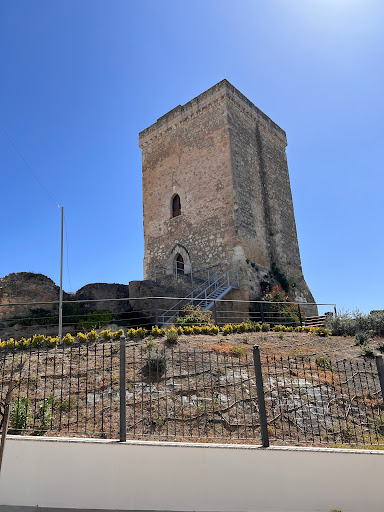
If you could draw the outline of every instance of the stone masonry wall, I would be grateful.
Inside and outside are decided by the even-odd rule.
[[[186,262],[207,268],[232,269],[240,273],[242,288],[239,297],[246,299],[261,295],[263,282],[277,283],[281,274],[293,285],[296,299],[313,302],[313,298],[305,282],[302,272],[285,149],[287,144],[285,132],[228,82],[224,80],[183,106],[178,106],[140,134],[138,143],[142,149],[145,253],[144,262],[144,276],[152,279],[155,265],[172,262],[179,251]],[[181,215],[171,219],[171,199],[176,192],[181,198]]]
[[[148,129],[140,134],[140,143],[143,153],[143,201],[145,245],[144,274],[145,278],[153,277],[154,265],[170,261],[175,257],[180,247],[186,250],[187,256],[185,263],[191,262],[195,265],[208,268],[216,265],[225,268],[231,260],[231,251],[236,234],[234,230],[234,212],[228,205],[233,204],[233,189],[230,160],[230,144],[227,123],[226,100],[219,88],[206,98],[206,104],[204,97],[197,102],[192,102],[171,112],[167,122],[160,120],[160,126],[155,135]],[[175,193],[179,194],[181,201],[181,216],[171,218],[171,200]]]
[[[256,112],[248,108],[241,95],[230,91],[228,108],[230,129],[234,187],[236,196],[235,201],[235,210],[241,249],[238,249],[238,258],[242,257],[242,276],[249,284],[251,297],[260,295],[262,291],[260,283],[272,280],[270,273],[273,268],[284,274],[290,282],[297,297],[310,302],[314,300],[305,282],[302,272],[285,148],[287,144],[285,132],[259,120]]]

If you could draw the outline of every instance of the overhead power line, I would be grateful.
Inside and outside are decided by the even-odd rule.
[[[8,134],[2,125],[0,125],[1,129],[8,141],[11,146],[21,159],[30,173],[40,186],[54,203],[55,203],[56,206],[60,208],[60,206],[47,189],[41,182],[38,178],[34,173],[32,169],[21,153],[17,148]]]

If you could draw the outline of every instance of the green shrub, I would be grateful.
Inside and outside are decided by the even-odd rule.
[[[77,403],[75,398],[70,398],[72,399],[64,399],[62,402],[60,399],[56,399],[54,402],[55,409],[60,411],[63,412],[68,412],[72,409],[70,408],[75,408]]]
[[[330,360],[325,356],[323,356],[319,355],[316,359],[316,365],[321,368],[323,369],[332,370],[332,366]]]
[[[287,293],[284,291],[277,285],[271,291],[267,285],[264,294],[261,298],[264,314],[268,315],[269,320],[271,325],[280,325],[282,324],[295,327],[295,326],[299,325],[300,321],[298,306],[293,301],[293,297],[291,292]],[[253,303],[251,306],[253,313],[261,314],[261,303]],[[305,318],[304,311],[301,309],[301,316],[303,321]]]
[[[214,324],[211,310],[203,310],[200,306],[186,305],[180,312],[180,314],[176,321],[176,325],[181,327],[188,326],[193,326],[210,325]]]
[[[22,430],[26,428],[28,424],[32,417],[30,410],[30,399],[26,397],[21,398],[14,398],[12,403],[12,407],[10,413],[9,419],[11,427],[16,430]]]
[[[151,350],[147,353],[146,368],[149,373],[154,373],[159,375],[165,372],[166,364],[166,356],[165,349],[160,350]]]
[[[141,339],[143,339],[148,334],[148,330],[142,327],[138,327],[140,328],[136,329],[136,336],[137,336]]]
[[[63,316],[63,322],[66,324],[78,324],[87,319],[87,313],[84,309],[84,303],[69,302],[71,303],[63,303],[63,308],[62,312]]]
[[[94,330],[90,330],[86,335],[87,340],[91,342],[93,341],[97,341],[98,337],[98,333]]]
[[[232,334],[233,332],[233,328],[232,324],[227,324],[222,327],[222,331],[224,335]]]
[[[324,337],[328,337],[331,333],[330,329],[327,328],[323,326],[320,326],[316,327],[310,327],[309,332],[310,333],[316,334],[318,336]]]
[[[132,328],[127,331],[127,337],[132,340],[135,338],[136,334],[136,330]]]
[[[379,416],[375,416],[374,421],[375,429],[378,434],[384,436],[384,417]]]
[[[100,336],[101,336],[103,340],[108,341],[112,339],[112,334],[111,330],[107,329],[109,330],[103,330],[100,332]]]
[[[141,339],[146,338],[144,337],[148,335],[148,330],[142,327],[140,327],[137,329],[132,328],[127,331],[127,334],[128,338],[133,340],[134,339],[137,337]]]
[[[261,326],[261,330],[262,332],[266,332],[270,331],[270,324],[268,323],[262,323]]]
[[[380,336],[384,336],[384,310],[379,310],[377,311],[373,311],[370,316],[371,318],[371,328],[376,335]]]
[[[79,342],[82,343],[86,342],[88,338],[87,339],[87,335],[81,332],[77,333],[77,336],[76,336]]]
[[[369,336],[367,332],[361,331],[359,332],[357,332],[355,336],[355,344],[358,345],[364,345],[368,342]]]
[[[21,338],[20,342],[21,341],[22,341],[23,347],[24,350],[29,349],[31,345],[31,338]]]
[[[164,329],[159,328],[157,325],[152,327],[151,333],[153,337],[157,338],[165,335]]]
[[[111,323],[112,319],[112,316],[110,312],[105,310],[95,310],[97,311],[92,311],[87,314],[87,318],[80,323],[86,330],[100,328]]]
[[[57,325],[59,320],[57,312],[51,310],[47,310],[43,308],[39,308],[37,309],[31,309],[29,314],[25,317],[13,317],[11,325],[19,324],[25,326],[40,325],[38,326],[49,325]]]
[[[356,327],[354,319],[351,313],[347,312],[342,312],[334,316],[328,316],[326,320],[326,327],[330,329],[333,335],[338,335],[336,336],[344,335],[348,335],[353,336],[356,332]]]
[[[37,334],[32,337],[32,343],[33,347],[37,348],[38,347],[42,346],[45,339],[45,336],[43,335],[37,335]]]
[[[50,336],[48,336],[47,339],[47,344],[51,347],[53,347],[58,344],[59,340],[59,336],[54,337]]]
[[[245,352],[243,348],[238,345],[234,345],[236,344],[232,345],[232,352],[235,357],[240,357],[245,354]]]
[[[336,316],[329,316],[327,319],[327,327],[331,329],[333,335],[345,336],[354,336],[360,332],[370,332],[373,334],[380,336],[384,336],[384,312],[380,311],[373,311],[368,315],[363,314],[362,312],[357,309],[352,312],[347,311],[338,313]]]
[[[69,333],[67,333],[62,339],[62,340],[65,345],[69,345],[73,344],[74,340],[74,337]]]
[[[374,356],[374,350],[370,347],[367,345],[362,347],[362,354],[364,357],[373,358]]]
[[[262,326],[260,323],[256,323],[251,321],[252,322],[243,322],[239,324],[227,324],[222,327],[222,331],[224,335],[235,333],[254,332],[258,332],[262,330]]]
[[[44,399],[41,405],[40,406],[38,416],[42,430],[48,430],[51,425],[53,418],[53,394],[51,394],[48,398]]]
[[[168,342],[172,344],[176,344],[178,340],[178,334],[177,330],[173,327],[169,328],[166,333],[166,338]]]

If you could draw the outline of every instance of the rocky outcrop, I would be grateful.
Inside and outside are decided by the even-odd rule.
[[[11,273],[4,277],[0,278],[0,322],[8,318],[28,315],[31,309],[43,308],[49,310],[57,307],[51,303],[59,300],[59,287],[49,278],[41,274],[37,274],[28,272],[22,272],[18,273]],[[21,305],[7,305],[16,303]]]
[[[30,315],[31,310],[43,309],[57,314],[59,297],[59,288],[51,279],[43,275],[26,272],[12,273],[0,279],[0,322]],[[127,300],[121,300],[129,297],[129,286],[121,284],[93,283],[83,287],[73,294],[63,293],[63,301],[90,301],[83,303],[87,310],[107,309],[113,313],[125,312],[132,309]],[[107,299],[118,299],[116,300],[105,300]]]
[[[129,297],[129,286],[121,284],[97,283],[92,283],[81,288],[72,296],[72,300],[79,301],[91,301],[85,303],[85,304],[89,310],[107,310],[113,313],[117,313],[129,311],[131,307],[128,300],[121,300]],[[105,300],[107,299],[115,299],[113,300]]]

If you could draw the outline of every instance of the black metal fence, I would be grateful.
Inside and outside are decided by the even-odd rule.
[[[161,439],[246,441],[267,446],[269,442],[320,445],[354,444],[377,445],[384,444],[384,416],[383,411],[384,377],[383,360],[354,362],[340,361],[332,362],[323,356],[316,360],[281,358],[265,355],[255,346],[252,352],[238,355],[221,351],[219,343],[216,351],[189,350],[161,347],[150,341],[142,347],[121,337],[120,341],[94,342],[32,347],[27,351],[5,348],[0,351],[0,402],[4,403],[5,396],[10,386],[15,388],[10,417],[10,433],[39,435],[71,435],[91,437]]]
[[[382,356],[377,356],[376,363],[370,360],[354,362],[344,360],[333,362],[321,355],[315,361],[303,358],[299,359],[281,358],[266,356],[264,368],[265,382],[265,398],[267,405],[267,419],[271,438],[309,444],[350,444],[375,445],[384,444],[384,419],[383,408],[384,390],[380,385],[378,370],[382,364]],[[381,377],[383,385],[383,371]]]
[[[46,432],[90,436],[95,435],[113,437],[119,433],[119,350],[114,342],[80,344],[68,346],[63,344],[52,347],[44,346],[30,347],[28,351],[5,349],[0,350],[0,394],[2,403],[9,387],[14,388],[9,427],[11,433],[26,433],[43,436]]]

